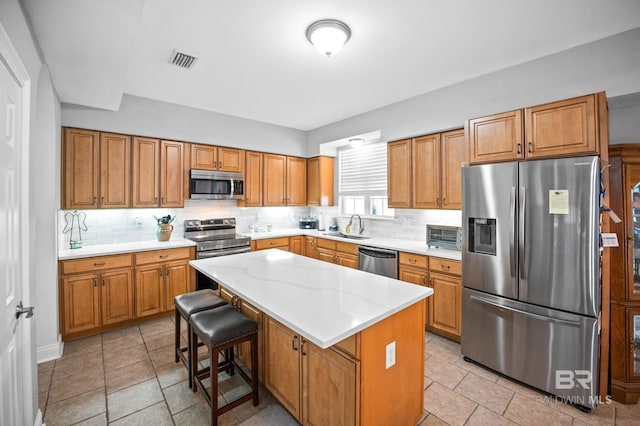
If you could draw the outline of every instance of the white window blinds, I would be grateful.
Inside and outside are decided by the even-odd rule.
[[[377,143],[355,148],[351,148],[339,151],[339,195],[386,195],[387,191],[387,143]]]

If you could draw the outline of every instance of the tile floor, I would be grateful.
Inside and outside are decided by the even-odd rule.
[[[65,343],[63,358],[38,365],[39,403],[47,425],[209,425],[209,409],[198,391],[195,395],[188,388],[186,370],[181,363],[175,364],[173,353],[173,318],[159,320]],[[424,407],[425,416],[420,425],[538,425],[542,424],[575,425],[640,425],[640,405],[626,406],[615,402],[600,406],[589,415],[574,408],[551,400],[543,394],[467,362],[461,358],[458,344],[428,333],[426,346]],[[261,386],[259,407],[246,403],[224,414],[219,420],[220,425],[297,425],[295,421],[270,394]],[[220,378],[220,403],[238,392],[244,392],[246,385],[238,375],[231,377],[224,374]]]

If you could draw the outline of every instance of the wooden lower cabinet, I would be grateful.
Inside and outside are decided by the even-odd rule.
[[[277,248],[282,250],[289,251],[290,249],[290,244],[289,237],[278,237],[276,238],[271,238],[256,240],[252,240],[252,251],[264,250],[266,249]]]
[[[304,239],[305,252],[305,256],[313,258],[317,258],[317,247],[316,249],[317,240],[315,237],[307,236],[305,236]]]
[[[63,339],[67,340],[99,333],[117,327],[130,324],[141,318],[163,313],[174,309],[173,300],[176,295],[192,291],[194,283],[194,273],[187,262],[195,257],[194,247],[181,248],[105,256],[101,256],[59,261],[60,325]],[[159,264],[157,259],[167,259]]]
[[[266,342],[267,352],[265,358],[266,364],[265,385],[297,420],[305,425],[356,425],[358,418],[359,361],[351,358],[332,348],[322,349],[308,341],[293,331],[268,316],[266,322]]]
[[[289,238],[289,251],[296,254],[301,255],[305,255],[305,241],[303,236],[294,236]]]
[[[262,312],[251,304],[240,298],[232,292],[221,286],[219,288],[219,296],[237,309],[249,318],[257,322],[258,328],[258,376],[260,381],[264,382],[264,339],[264,316]],[[245,342],[237,347],[236,352],[239,359],[247,366],[251,366],[251,351],[249,342]]]
[[[346,243],[317,237],[315,254],[317,259],[347,267],[354,269],[358,269],[358,247],[356,244]]]
[[[428,309],[427,328],[435,333],[445,336],[459,342],[461,334],[461,324],[462,284],[460,268],[461,268],[459,261],[441,259],[431,257],[430,261],[429,286],[433,288],[435,294],[428,299]],[[443,273],[440,271],[445,271],[450,273]]]

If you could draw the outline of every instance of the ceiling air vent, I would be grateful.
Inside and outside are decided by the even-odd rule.
[[[194,56],[181,52],[177,50],[174,50],[169,60],[170,63],[186,69],[190,69],[197,60],[198,58]]]

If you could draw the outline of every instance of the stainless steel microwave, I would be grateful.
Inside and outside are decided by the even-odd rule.
[[[233,172],[225,172],[191,169],[190,176],[190,199],[195,200],[225,200],[240,199],[244,198],[244,177],[243,173]]]

